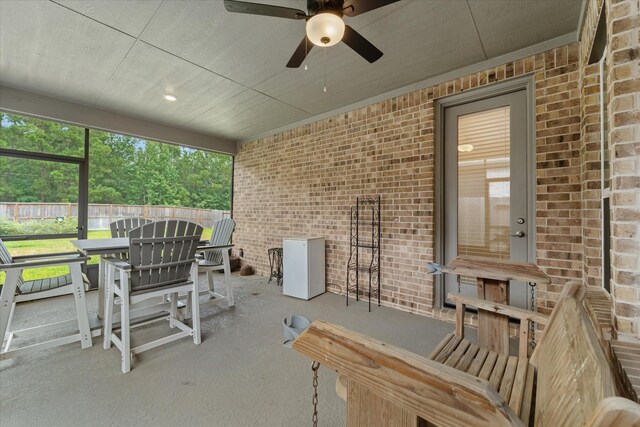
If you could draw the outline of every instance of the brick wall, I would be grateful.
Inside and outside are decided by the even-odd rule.
[[[581,138],[582,142],[581,147],[582,227],[583,249],[583,279],[589,286],[602,287],[602,243],[601,198],[600,124],[600,90],[599,63],[582,67],[582,90],[581,109],[582,117]]]
[[[608,105],[609,138],[611,149],[611,215],[612,237],[611,241],[612,275],[611,288],[615,303],[615,313],[616,327],[620,333],[632,334],[640,338],[640,1],[635,0],[606,1],[607,13],[607,30],[609,38],[607,61],[609,65],[607,79],[609,99]]]
[[[579,43],[565,46],[387,100],[278,134],[244,144],[236,156],[234,184],[234,217],[238,224],[234,238],[237,248],[244,248],[246,261],[264,275],[268,269],[267,248],[280,246],[283,237],[299,235],[324,235],[327,242],[327,284],[330,291],[342,293],[345,283],[349,230],[348,211],[358,195],[380,194],[382,198],[382,238],[381,283],[383,304],[422,314],[433,315],[435,302],[432,282],[424,267],[426,261],[434,258],[434,102],[439,98],[526,74],[535,75],[537,200],[536,210],[537,262],[552,277],[552,285],[539,287],[537,300],[539,311],[550,312],[563,283],[570,279],[582,277],[581,182],[582,159],[580,153],[581,116],[579,78]]]

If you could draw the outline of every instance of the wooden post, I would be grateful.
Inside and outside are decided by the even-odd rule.
[[[464,339],[464,322],[466,306],[464,303],[456,302],[456,314],[455,319],[456,325],[455,334],[460,337]]]
[[[496,352],[509,355],[509,325],[508,318],[494,313],[483,311],[478,312],[478,342],[480,346]],[[477,292],[478,298],[507,305],[509,304],[509,282],[505,281],[478,277],[477,280]]]
[[[530,330],[529,325],[529,321],[526,319],[521,319],[520,323],[519,344],[519,357],[528,358],[529,336],[530,336],[529,332]]]

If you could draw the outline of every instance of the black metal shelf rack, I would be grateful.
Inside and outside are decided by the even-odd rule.
[[[371,197],[358,197],[354,206],[350,210],[350,256],[347,266],[346,302],[349,306],[349,294],[354,293],[358,302],[360,295],[365,296],[365,290],[371,312],[371,297],[377,298],[377,303],[380,307],[380,245],[381,241],[380,226],[380,195]],[[368,289],[360,289],[360,282],[363,275],[367,283]]]

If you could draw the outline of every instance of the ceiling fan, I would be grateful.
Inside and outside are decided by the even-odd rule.
[[[394,3],[400,0],[307,0],[308,13],[298,9],[234,0],[224,0],[224,4],[227,11],[232,12],[276,17],[306,21],[306,34],[286,66],[290,68],[298,68],[314,45],[325,47],[332,46],[342,41],[370,63],[377,61],[383,54],[380,50],[343,21],[344,16],[352,17]]]

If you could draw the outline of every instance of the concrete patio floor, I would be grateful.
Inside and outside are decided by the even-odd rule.
[[[0,362],[0,423],[3,427],[20,426],[167,426],[171,425],[204,426],[300,426],[311,424],[312,376],[309,359],[282,346],[282,318],[293,313],[312,319],[325,319],[425,356],[453,328],[452,324],[384,307],[376,307],[368,314],[366,302],[355,303],[346,308],[344,297],[327,293],[307,302],[283,296],[279,287],[260,276],[243,277],[233,274],[233,281],[237,302],[234,308],[218,305],[203,306],[201,310],[203,342],[197,347],[187,338],[143,353],[135,359],[131,373],[121,374],[118,349],[103,350],[101,338],[94,338],[94,347],[84,350],[76,343],[7,361]],[[319,374],[319,426],[344,426],[346,406],[335,394],[336,373],[322,367]],[[20,305],[14,320],[14,328],[43,323],[62,312],[66,316],[73,314],[73,299],[66,297]],[[165,321],[135,328],[133,338],[145,341],[170,331]],[[88,295],[90,318],[95,319],[97,294],[91,291]]]

